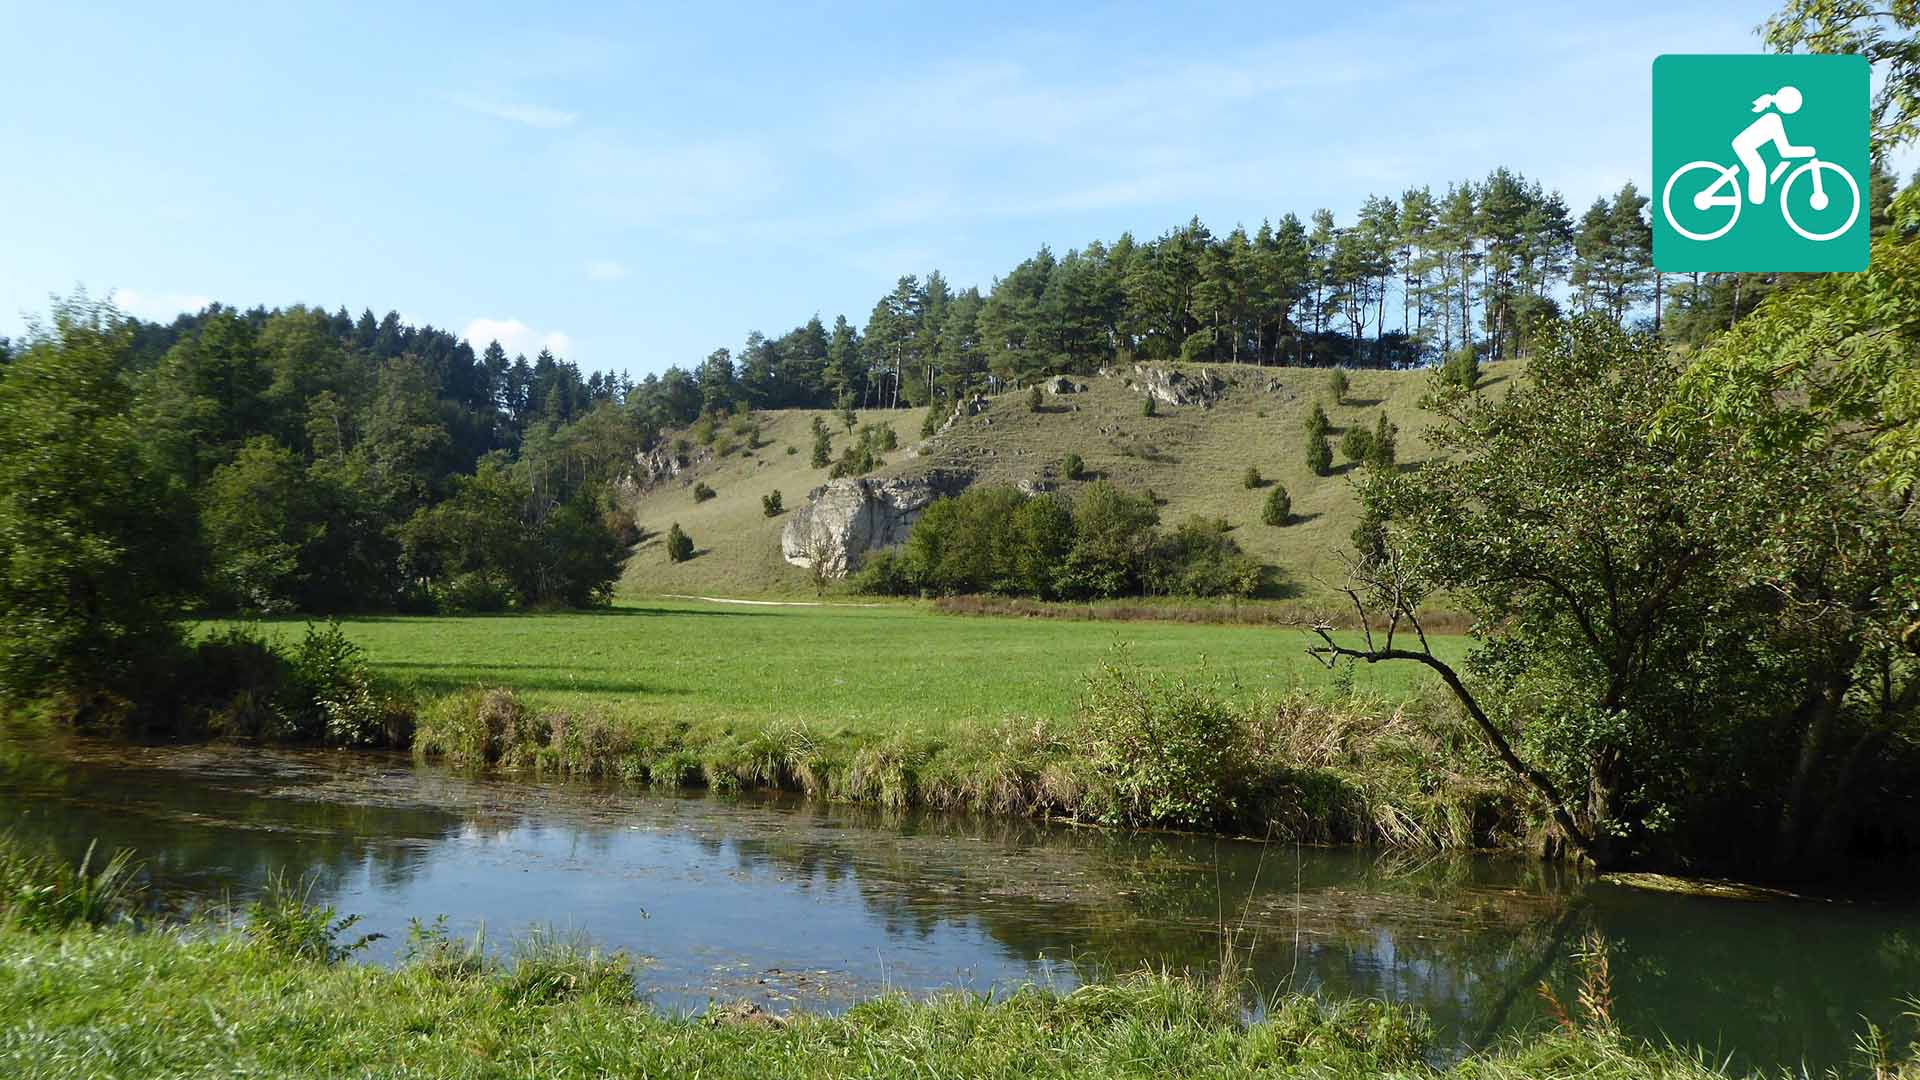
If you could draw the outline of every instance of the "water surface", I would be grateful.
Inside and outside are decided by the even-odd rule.
[[[1447,1047],[1471,1047],[1549,1023],[1539,983],[1571,1002],[1580,939],[1597,929],[1610,944],[1617,1013],[1630,1032],[1699,1047],[1747,1067],[1844,1065],[1863,1016],[1898,1027],[1899,998],[1920,994],[1920,907],[1877,904],[1732,901],[1660,894],[1602,884],[1534,860],[1305,849],[1163,834],[1121,834],[1019,821],[935,814],[898,815],[783,797],[661,793],[588,784],[477,778],[392,757],[228,746],[163,747],[15,738],[0,745],[0,827],[51,839],[76,856],[91,838],[140,851],[161,894],[185,904],[248,897],[276,869],[315,876],[315,897],[364,917],[360,929],[388,934],[368,955],[382,962],[399,955],[410,917],[446,916],[454,933],[484,932],[498,948],[529,932],[573,932],[639,957],[638,990],[662,1009],[749,998],[773,1009],[839,1009],[873,993],[1003,989],[1030,981],[1067,989],[1086,977],[1141,967],[1206,968],[1218,963],[1226,925],[1264,989],[1385,997],[1424,1008]]]

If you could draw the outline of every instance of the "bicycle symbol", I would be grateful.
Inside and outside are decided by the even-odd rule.
[[[1788,226],[1807,240],[1819,242],[1833,239],[1847,232],[1855,222],[1862,202],[1857,183],[1845,167],[1811,157],[1789,174],[1780,189],[1780,211]],[[1676,232],[1694,241],[1711,241],[1729,232],[1738,221],[1742,202],[1738,177],[1740,166],[1701,160],[1685,164],[1671,175],[1662,193],[1662,207]],[[1825,211],[1832,203],[1821,177],[1826,171],[1835,174],[1845,181],[1852,200],[1851,209],[1844,223],[1830,231],[1820,232],[1809,231],[1794,219],[1792,211],[1795,182],[1804,176],[1812,176],[1812,190],[1807,201],[1811,211]],[[1714,207],[1731,208],[1725,223],[1710,231],[1700,232],[1689,229],[1673,215],[1670,198],[1682,177],[1703,170],[1713,174],[1712,181],[1692,195],[1690,201],[1696,210],[1705,211]],[[1769,188],[1792,162],[1783,160],[1775,164],[1768,178]]]

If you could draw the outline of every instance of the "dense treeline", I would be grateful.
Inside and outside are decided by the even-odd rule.
[[[1149,594],[1189,596],[1251,596],[1261,587],[1267,568],[1240,550],[1225,521],[1194,518],[1167,534],[1159,530],[1159,513],[1150,497],[1125,493],[1106,480],[1095,480],[1071,499],[1050,492],[1030,496],[1012,487],[980,487],[932,503],[915,523],[901,552],[878,552],[854,580],[856,590],[880,595],[937,595],[992,594],[1078,600]]]
[[[1524,356],[1533,348],[1541,327],[1566,314],[1599,314],[1619,326],[1640,317],[1673,339],[1699,343],[1751,311],[1768,293],[1811,275],[1661,275],[1652,268],[1648,200],[1631,182],[1576,215],[1562,195],[1503,167],[1483,179],[1368,197],[1350,224],[1324,209],[1217,234],[1197,218],[1144,242],[1129,233],[1057,255],[1046,246],[996,279],[988,290],[953,287],[939,271],[901,277],[858,327],[841,315],[829,330],[818,317],[775,339],[754,331],[738,353],[719,348],[690,371],[675,366],[638,384],[638,404],[657,424],[685,425],[704,412],[747,408],[916,406],[1133,359],[1400,368],[1433,363],[1467,349],[1488,360]],[[1876,162],[1869,207],[1876,235],[1885,228],[1893,178]]]
[[[605,488],[652,434],[622,402],[631,385],[611,374],[587,374],[544,351],[531,363],[492,344],[477,356],[465,341],[436,328],[301,307],[243,312],[217,304],[165,326],[122,319],[80,297],[60,307],[7,366],[6,383],[50,394],[42,415],[86,410],[136,431],[145,499],[173,499],[180,520],[173,591],[187,606],[216,611],[276,612],[578,605],[606,598],[633,527],[611,512]],[[79,461],[76,475],[104,483],[103,465]]]

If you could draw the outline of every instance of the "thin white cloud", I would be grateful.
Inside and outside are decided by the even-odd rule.
[[[448,99],[454,104],[469,111],[526,126],[543,129],[562,129],[571,127],[579,121],[578,113],[527,103],[505,103],[465,96],[455,96]]]
[[[534,356],[543,348],[550,350],[557,358],[566,359],[571,347],[570,337],[562,331],[539,331],[517,319],[500,319],[478,318],[468,323],[462,335],[476,350],[484,349],[489,342],[497,340],[509,356],[518,354]]]
[[[589,279],[595,281],[615,281],[628,277],[630,272],[623,264],[609,259],[593,260],[587,264],[586,272]]]
[[[110,295],[111,302],[123,313],[151,322],[170,322],[180,314],[198,312],[213,303],[212,298],[199,294],[169,293],[153,293],[130,289],[117,289]]]

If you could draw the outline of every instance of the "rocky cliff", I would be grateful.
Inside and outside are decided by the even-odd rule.
[[[868,552],[902,544],[922,511],[935,499],[956,494],[972,480],[970,474],[951,470],[934,470],[920,476],[832,480],[810,492],[807,505],[793,512],[781,533],[782,555],[789,564],[812,568],[817,561],[827,577],[842,577],[857,569]]]

